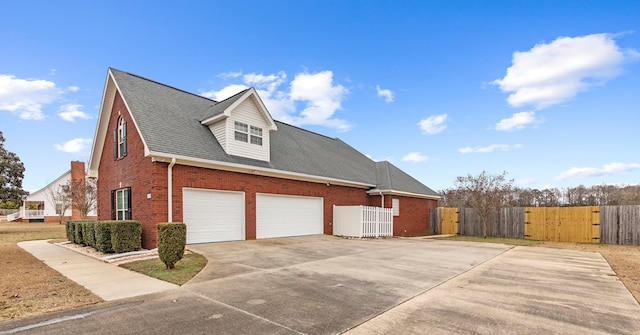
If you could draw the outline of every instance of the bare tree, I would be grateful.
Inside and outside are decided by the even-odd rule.
[[[67,194],[65,185],[57,185],[56,189],[52,188],[46,188],[46,196],[50,203],[54,205],[56,214],[58,215],[59,224],[62,224],[63,219],[66,211],[71,207],[71,200],[68,193]]]
[[[464,195],[464,202],[467,206],[475,209],[480,217],[482,225],[483,237],[487,238],[487,221],[490,213],[501,207],[508,205],[512,198],[514,191],[513,180],[506,180],[507,172],[497,175],[493,175],[484,171],[480,174],[475,176],[469,175],[462,177],[457,177],[455,184],[455,193]]]
[[[97,189],[96,180],[93,178],[88,178],[84,179],[72,180],[62,187],[69,198],[72,208],[78,210],[80,213],[81,219],[86,219],[88,213],[95,209],[97,201]]]

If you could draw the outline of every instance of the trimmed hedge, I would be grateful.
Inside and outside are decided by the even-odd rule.
[[[173,269],[176,263],[183,258],[186,244],[186,224],[182,223],[161,223],[157,225],[158,235],[158,252],[160,259],[165,265],[167,269]]]
[[[96,222],[95,220],[74,220],[66,222],[66,232],[68,240],[73,243],[95,247],[95,233],[94,226]]]
[[[111,231],[112,221],[97,221],[94,227],[96,244],[94,249],[104,253],[113,253],[114,251],[112,246],[111,237]]]
[[[76,244],[85,245],[84,242],[82,225],[81,222],[77,221],[75,221],[74,224],[74,240]]]
[[[80,223],[82,226],[82,231],[84,244],[95,248],[96,241],[95,238],[95,233],[94,226],[96,221],[91,220],[87,220],[85,221],[81,221]]]
[[[66,236],[70,243],[76,243],[75,240],[75,222],[73,221],[68,221],[65,224],[65,226]]]
[[[141,223],[137,221],[127,220],[122,221],[111,221],[111,242],[114,253],[120,253],[141,250],[141,240],[142,230]]]

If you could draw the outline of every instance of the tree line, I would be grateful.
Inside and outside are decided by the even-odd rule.
[[[640,185],[608,185],[604,184],[589,186],[580,185],[575,187],[538,189],[532,188],[523,188],[512,185],[514,181],[506,179],[506,172],[501,177],[501,187],[493,190],[470,189],[469,187],[462,187],[458,184],[454,187],[440,191],[442,198],[439,206],[448,207],[472,207],[473,197],[478,195],[487,196],[487,192],[497,199],[491,201],[494,206],[499,207],[543,207],[590,206],[640,205]],[[488,178],[490,176],[481,174],[477,176],[457,177],[461,180]]]

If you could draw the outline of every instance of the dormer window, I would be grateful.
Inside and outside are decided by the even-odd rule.
[[[260,145],[261,147],[262,143],[262,129],[258,127],[252,126],[250,128],[250,142],[253,144]]]
[[[235,125],[235,140],[241,141],[244,142],[248,142],[248,125],[244,123],[238,122],[236,120]]]
[[[262,146],[262,128],[253,126],[249,126],[248,124],[236,121],[235,122],[235,132],[234,136],[235,140],[239,141],[258,145]]]

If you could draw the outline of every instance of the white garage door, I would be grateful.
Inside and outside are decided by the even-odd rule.
[[[186,242],[189,244],[240,240],[244,239],[244,192],[232,192],[184,188],[183,191],[183,220],[187,228],[187,235]]]
[[[263,194],[256,194],[256,238],[266,238],[309,235],[323,234],[323,198],[309,197],[287,196]]]

